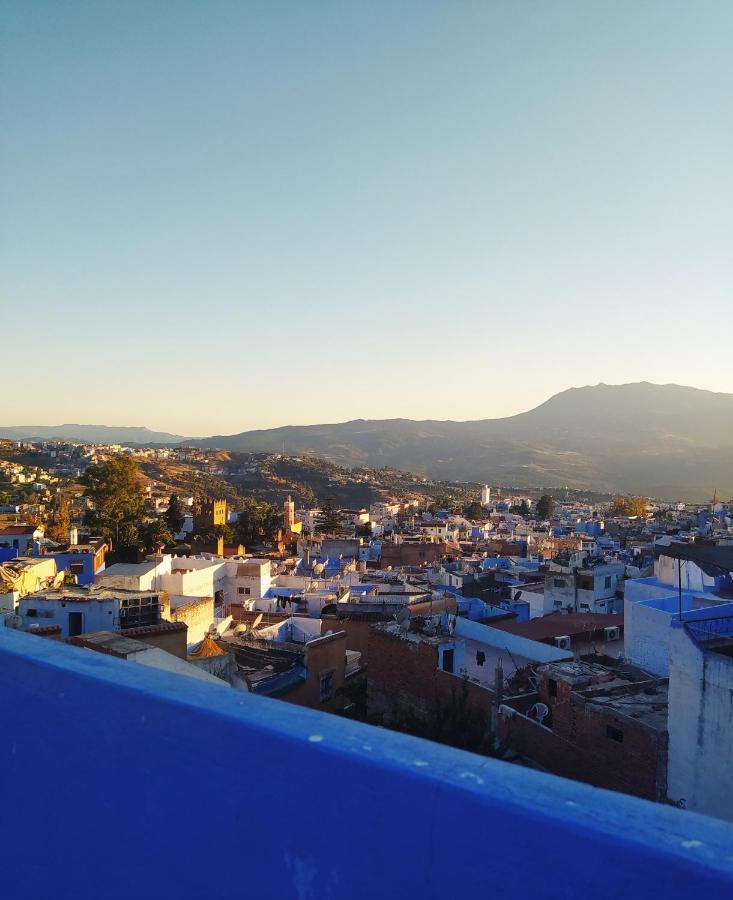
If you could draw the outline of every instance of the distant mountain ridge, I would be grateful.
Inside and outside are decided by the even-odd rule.
[[[54,426],[18,426],[0,427],[0,437],[12,440],[41,440],[60,441],[67,440],[85,443],[116,444],[177,444],[186,440],[183,436],[162,432],[153,431],[145,427],[68,424]]]
[[[717,393],[673,384],[661,385],[645,382],[620,385],[599,385],[567,389],[529,411],[506,418],[470,421],[356,420],[342,423],[274,428],[190,441],[191,445],[249,452],[279,452],[285,444],[286,453],[320,456],[341,465],[393,466],[444,480],[486,481],[528,487],[552,486],[639,493],[662,498],[709,499],[714,489],[725,496],[733,495],[733,394]]]
[[[343,466],[393,467],[442,480],[483,482],[524,487],[549,487],[640,494],[671,499],[709,499],[715,489],[724,499],[733,496],[733,394],[717,393],[673,384],[661,385],[645,382],[620,385],[602,384],[564,390],[533,409],[510,417],[470,421],[390,419],[386,420],[354,420],[341,423],[283,427],[194,439],[141,427],[78,425],[0,427],[0,437],[15,440],[70,440],[93,443],[148,444],[177,444],[234,451],[279,453],[284,446],[288,455],[312,455]]]

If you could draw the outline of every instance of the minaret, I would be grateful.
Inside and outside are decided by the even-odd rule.
[[[289,494],[283,505],[283,521],[285,534],[288,536],[292,533],[295,522],[295,505]]]

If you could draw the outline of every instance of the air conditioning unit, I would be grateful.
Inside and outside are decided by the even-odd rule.
[[[570,649],[571,645],[571,639],[569,635],[563,636],[556,636],[554,639],[554,643],[556,648],[566,650]]]
[[[607,641],[615,641],[620,639],[621,635],[621,631],[620,626],[610,626],[604,628],[604,639]]]

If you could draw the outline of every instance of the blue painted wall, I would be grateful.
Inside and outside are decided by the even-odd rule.
[[[9,548],[0,547],[0,564],[1,564],[17,557],[18,556],[18,552],[17,548],[7,547]]]
[[[668,900],[730,898],[733,894],[732,830],[728,824],[565,780],[270,699],[221,688],[0,628],[0,833],[8,837],[2,863],[3,895],[13,900],[169,898],[204,900],[235,898],[323,900],[378,898],[530,897],[545,900],[612,900],[658,896]]]
[[[77,580],[78,584],[90,584],[94,583],[94,555],[90,553],[53,553],[49,554],[44,554],[44,558],[52,558],[56,560],[57,570],[60,571],[69,568],[72,563],[77,564],[82,564],[84,568],[82,573],[77,574]]]
[[[504,600],[499,603],[501,609],[516,614],[518,622],[528,621],[530,617],[530,608],[529,603],[523,600]]]

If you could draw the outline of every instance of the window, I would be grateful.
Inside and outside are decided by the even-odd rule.
[[[320,686],[320,702],[322,703],[328,701],[333,697],[334,691],[333,683],[334,683],[334,670],[332,670],[320,674],[320,678],[319,682]]]
[[[559,588],[564,588],[565,586],[565,579],[555,578],[553,581],[554,587]]]
[[[553,679],[548,679],[547,685],[548,687],[548,692],[549,696],[556,697],[557,695],[557,681]]]
[[[238,594],[243,595],[249,595],[250,593],[250,588],[240,587],[238,587]]]
[[[606,727],[606,737],[619,743],[623,742],[623,732],[618,729],[608,725]]]
[[[609,589],[611,588],[612,578],[611,576],[606,576],[605,579],[605,589]]]
[[[84,564],[78,562],[76,563],[71,563],[69,567],[71,573],[77,575],[84,573]]]
[[[26,611],[26,616],[29,617],[37,617],[38,615],[38,610],[34,608],[28,608]]]
[[[485,662],[485,651],[476,650],[476,662],[478,666],[483,666]]]
[[[450,648],[443,651],[443,659],[442,670],[449,673],[453,673],[454,669],[454,649]]]

